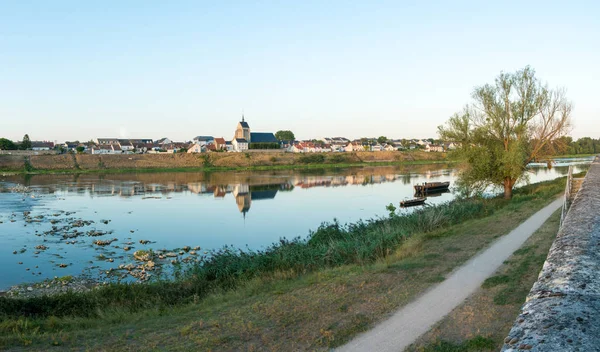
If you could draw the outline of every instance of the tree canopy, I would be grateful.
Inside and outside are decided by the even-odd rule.
[[[459,184],[471,190],[481,190],[490,185],[503,186],[505,199],[511,198],[514,185],[525,176],[527,165],[533,160],[559,152],[563,152],[565,148],[562,137],[570,131],[570,117],[573,105],[566,99],[565,89],[551,89],[536,78],[534,69],[526,67],[513,73],[501,73],[492,84],[488,84],[475,88],[472,97],[474,102],[466,106],[463,111],[452,116],[445,125],[438,128],[440,137],[445,141],[458,144],[455,155],[465,161],[465,166],[460,175]]]
[[[295,140],[295,136],[293,132],[289,130],[280,130],[275,133],[275,136],[278,140],[283,141],[291,141]]]
[[[13,150],[17,149],[17,147],[13,141],[5,138],[0,138],[0,150]]]
[[[20,145],[20,148],[24,150],[28,150],[32,148],[32,144],[28,134],[25,134],[22,141]]]
[[[384,136],[381,136],[377,138],[378,143],[383,144],[381,143],[386,143],[388,140],[388,138]]]

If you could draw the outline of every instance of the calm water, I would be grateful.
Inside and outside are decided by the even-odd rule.
[[[230,245],[237,247],[263,248],[283,237],[306,236],[323,222],[337,218],[342,223],[386,215],[385,206],[413,196],[413,184],[429,181],[455,181],[456,170],[443,164],[405,167],[380,167],[319,171],[236,172],[194,173],[157,173],[102,175],[78,175],[0,176],[0,210],[0,289],[18,283],[58,276],[83,274],[99,275],[109,268],[132,262],[131,254],[138,249],[171,249],[200,246],[202,252]],[[530,182],[538,182],[566,175],[568,164],[576,164],[575,172],[583,171],[591,160],[571,160],[561,160],[551,170],[541,165],[532,167]],[[453,199],[451,192],[428,198],[428,204],[437,204]],[[31,194],[5,192],[16,185],[29,186]],[[93,240],[117,238],[110,246],[95,246]],[[86,234],[91,230],[110,232],[103,236],[91,237]],[[65,234],[70,236],[78,230],[80,235],[64,239]],[[127,253],[122,247],[129,244],[133,249]],[[153,241],[149,244],[141,245],[139,240]],[[77,220],[94,221],[76,224]],[[41,244],[48,249],[36,249]]]

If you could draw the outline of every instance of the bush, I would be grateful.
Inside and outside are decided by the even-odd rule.
[[[299,157],[298,161],[301,163],[309,164],[310,163],[323,163],[325,160],[325,155],[321,154],[315,154],[304,154]]]

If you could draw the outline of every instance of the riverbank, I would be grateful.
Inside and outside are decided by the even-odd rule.
[[[15,155],[0,155],[0,172],[7,173],[41,174],[48,173],[109,173],[177,171],[220,171],[243,170],[270,170],[324,168],[334,168],[364,166],[407,164],[420,164],[440,162],[446,162],[446,153],[428,153],[419,151],[402,152],[398,151],[384,152],[368,152],[305,154],[300,153],[268,152],[186,154],[142,154],[120,155],[90,155],[86,154],[40,155],[27,156]]]
[[[507,201],[501,199],[456,201],[444,206],[425,209],[408,216],[398,216],[355,224],[345,227],[335,223],[320,227],[306,242],[298,240],[283,241],[262,252],[223,251],[214,259],[207,260],[201,270],[190,271],[188,279],[173,283],[158,283],[146,285],[110,285],[85,294],[76,294],[29,300],[0,299],[4,316],[0,325],[0,347],[29,345],[38,349],[53,343],[73,348],[84,346],[115,350],[157,348],[174,349],[199,348],[205,350],[218,348],[227,350],[260,348],[269,349],[324,349],[340,345],[359,332],[365,330],[394,310],[410,301],[499,236],[507,233],[530,215],[551,201],[564,188],[564,179],[524,187],[516,191],[513,200]]]
[[[483,351],[499,351],[503,345],[504,341],[530,290],[537,278],[560,227],[560,211],[557,211],[525,242],[523,246],[512,255],[497,272],[483,283],[480,289],[438,323],[427,333],[406,350],[413,352]]]

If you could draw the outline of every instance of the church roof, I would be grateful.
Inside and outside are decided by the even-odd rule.
[[[253,143],[277,143],[279,142],[276,138],[273,133],[257,132],[252,132],[250,135],[250,141]]]
[[[248,123],[244,121],[241,121],[239,122],[242,128],[249,128],[249,127]]]

